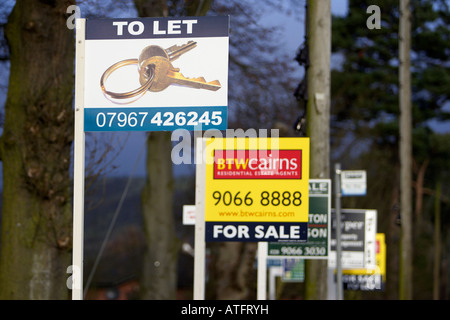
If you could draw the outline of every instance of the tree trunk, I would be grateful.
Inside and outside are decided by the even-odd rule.
[[[413,251],[412,192],[412,131],[411,96],[410,52],[411,48],[411,25],[410,0],[400,0],[399,63],[399,92],[400,114],[400,145],[399,149],[400,155],[400,194],[401,228],[400,262],[399,279],[399,298],[402,300],[409,300],[413,298]]]
[[[3,164],[3,201],[0,267],[0,299],[68,299],[69,293],[66,283],[68,275],[66,271],[71,262],[70,242],[72,226],[69,171],[73,133],[73,116],[72,105],[74,81],[74,33],[66,27],[66,9],[73,1],[47,1],[23,0],[16,2],[5,29],[5,33],[10,49],[11,68],[8,93],[5,109],[5,122],[0,147]]]
[[[435,198],[434,215],[435,219],[434,224],[434,251],[433,286],[433,300],[439,300],[440,292],[440,287],[441,283],[440,278],[441,253],[441,218],[440,200],[441,190],[441,183],[439,180],[436,184],[436,191]]]
[[[329,1],[321,0],[319,1],[308,1],[308,28],[309,32],[308,36],[310,65],[307,71],[308,96],[307,109],[307,134],[310,138],[310,179],[325,179],[330,177],[329,161],[329,152],[330,148],[329,143],[330,99],[330,66],[331,44],[331,12]],[[306,299],[319,300],[323,300],[327,299],[327,273],[328,269],[326,260],[316,260],[308,259],[305,265],[305,286],[306,290],[305,295]]]
[[[170,160],[171,150],[171,136],[166,133],[156,133],[152,132],[147,139],[147,179],[142,198],[143,200],[143,217],[147,248],[144,255],[144,259],[143,272],[141,282],[141,299],[176,299],[177,277],[177,265],[178,243],[176,236],[174,227],[173,206],[173,187],[172,164]]]
[[[419,227],[422,225],[422,207],[423,203],[424,183],[425,173],[427,168],[430,161],[430,158],[426,158],[422,164],[422,165],[418,166],[417,172],[417,176],[415,184],[415,189],[416,193],[415,198],[415,209],[414,207],[415,214],[414,214],[416,221],[416,225]],[[418,232],[419,228],[417,228],[416,232]]]
[[[175,299],[177,286],[177,266],[178,243],[175,232],[173,213],[173,182],[171,152],[172,147],[171,132],[152,132],[149,136],[147,142],[147,183],[142,195],[143,206],[144,228],[146,234],[147,248],[144,258],[143,274],[141,280],[141,299]],[[169,15],[168,2],[164,0],[134,0],[138,15],[142,17],[164,17]],[[188,16],[195,13],[199,15],[208,10],[211,3],[207,1],[190,1],[185,4],[190,7],[186,9]]]
[[[170,132],[153,132],[148,135],[147,144],[147,158],[146,162],[147,174],[147,180],[142,196],[143,209],[144,231],[146,235],[146,243],[147,247],[144,256],[143,269],[141,277],[141,299],[176,299],[177,269],[176,271],[178,248],[175,231],[173,213],[173,182],[171,152],[172,145]],[[165,0],[150,1],[146,0],[134,0],[139,17],[155,17],[168,15],[168,8]]]
[[[257,247],[257,243],[251,242],[223,242],[217,244],[217,250],[215,259],[213,259],[214,263],[212,277],[214,277],[214,298],[218,300],[244,300],[255,299],[255,278],[252,274]]]

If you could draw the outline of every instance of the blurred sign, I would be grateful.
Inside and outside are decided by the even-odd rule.
[[[342,218],[341,227],[341,232],[342,268],[376,268],[376,240],[377,218],[377,210],[355,209],[341,209]],[[332,208],[331,249],[328,265],[332,268],[336,267],[336,214]]]
[[[182,217],[183,225],[195,225],[195,215],[196,211],[195,205],[183,205],[183,213]]]
[[[324,259],[328,258],[329,248],[331,204],[331,180],[327,179],[309,179],[309,209],[308,232],[308,242],[306,243],[272,242],[268,244],[268,256],[293,257],[301,257],[311,259]]]
[[[304,282],[305,276],[305,263],[304,259],[296,258],[286,258],[282,260],[283,262],[283,270],[281,278],[283,282]]]
[[[344,287],[344,289],[349,290],[374,291],[384,291],[386,280],[386,249],[385,234],[381,233],[376,233],[376,267],[372,269],[344,269],[342,278]]]
[[[342,196],[362,196],[366,195],[366,171],[358,170],[359,171],[353,170],[347,170],[341,172],[341,188]]]

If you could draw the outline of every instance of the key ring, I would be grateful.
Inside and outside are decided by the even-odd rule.
[[[100,80],[100,86],[104,94],[114,99],[125,99],[134,97],[145,93],[151,86],[153,82],[155,74],[154,68],[149,68],[149,77],[147,81],[140,87],[134,90],[128,92],[120,93],[113,92],[106,90],[104,83],[111,74],[111,73],[120,68],[124,66],[134,64],[138,65],[138,59],[127,59],[118,62],[112,65],[107,69],[105,71],[102,76]]]

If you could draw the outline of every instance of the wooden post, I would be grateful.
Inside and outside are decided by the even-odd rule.
[[[433,288],[433,300],[439,300],[440,278],[440,264],[441,260],[440,256],[441,248],[441,235],[440,230],[441,226],[440,207],[441,185],[441,181],[436,183],[435,200],[435,210],[434,214],[435,218],[434,227],[434,265]]]
[[[400,140],[399,144],[400,162],[400,204],[401,226],[400,260],[399,281],[399,299],[404,300],[408,300],[412,299],[413,288],[412,283],[412,140],[411,90],[410,59],[411,37],[411,25],[410,0],[400,0],[400,18],[399,41],[399,93],[400,115]]]
[[[308,89],[307,114],[307,135],[310,139],[310,179],[325,179],[330,177],[329,142],[330,102],[330,68],[331,46],[331,5],[329,0],[315,0],[308,2],[308,21],[309,67],[307,71],[307,85]],[[306,261],[305,269],[306,299],[321,300],[327,299],[327,260],[315,260],[311,259]]]

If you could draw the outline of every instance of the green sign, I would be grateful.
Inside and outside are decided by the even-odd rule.
[[[327,259],[330,249],[330,223],[331,201],[331,181],[327,179],[310,179],[309,184],[309,209],[308,230],[307,243],[282,242],[268,242],[268,257],[276,256],[281,257],[301,257],[311,259]]]
[[[304,282],[305,276],[305,266],[304,259],[294,258],[287,258],[283,259],[283,266],[282,281],[287,282]]]

